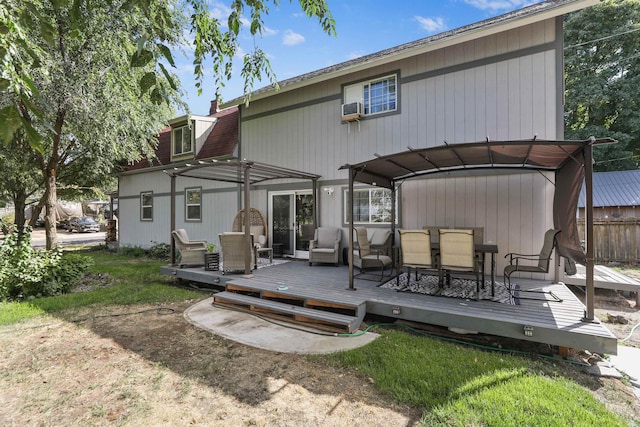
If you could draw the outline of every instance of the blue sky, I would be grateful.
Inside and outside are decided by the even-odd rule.
[[[240,53],[251,51],[256,44],[268,55],[271,65],[279,81],[445,31],[453,29],[518,9],[539,1],[523,0],[327,0],[336,23],[337,36],[329,36],[324,33],[316,20],[308,18],[301,10],[298,1],[281,0],[278,7],[268,0],[270,13],[265,19],[266,30],[263,35],[253,39],[246,30],[240,36]],[[214,98],[216,90],[211,79],[205,80],[201,96],[197,95],[191,59],[180,53],[176,53],[177,72],[186,93],[184,99],[193,114],[208,115],[210,102]],[[243,95],[243,83],[240,73],[243,61],[238,57],[234,63],[234,76],[221,91],[224,102]],[[228,14],[230,0],[222,1],[210,0],[210,11],[224,22]],[[257,83],[253,89],[257,89],[268,83]]]

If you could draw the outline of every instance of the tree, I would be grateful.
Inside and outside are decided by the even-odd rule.
[[[195,35],[195,73],[200,87],[206,61],[210,59],[216,83],[221,86],[225,78],[230,78],[245,6],[250,10],[249,32],[252,36],[262,32],[264,16],[268,14],[267,1],[233,0],[232,11],[225,24],[211,16],[204,0],[188,0],[182,4],[157,0],[6,0],[6,8],[0,8],[0,89],[0,135],[7,144],[19,131],[33,149],[44,181],[43,204],[46,210],[47,249],[57,245],[54,215],[58,181],[63,178],[71,180],[74,163],[83,163],[78,172],[107,173],[121,159],[132,161],[153,155],[154,137],[172,113],[169,106],[179,102],[178,85],[164,64],[174,65],[170,46],[177,46],[187,19],[182,10],[191,10],[190,26]],[[247,101],[254,81],[261,78],[263,72],[276,84],[275,77],[263,52],[259,48],[245,56],[242,71]],[[326,33],[335,33],[335,25],[325,0],[299,0],[303,10],[309,17],[316,16]]]
[[[25,222],[25,211],[28,199],[34,196],[38,190],[42,188],[42,175],[36,165],[35,157],[33,153],[21,132],[17,132],[14,136],[14,142],[0,152],[0,199],[12,199],[15,210],[15,219],[14,223],[18,225],[17,230],[17,238],[19,244],[23,237],[23,226]]]
[[[594,150],[595,171],[637,169],[640,152],[640,2],[635,0],[605,0],[598,4],[566,16],[564,25],[565,41],[566,101],[565,136],[571,139],[583,139],[591,136],[616,138],[619,143]]]
[[[157,78],[153,64],[137,63],[132,64],[131,59],[139,49],[132,39],[132,34],[143,34],[152,24],[148,18],[157,16],[123,3],[92,0],[68,2],[64,0],[39,1],[29,0],[29,7],[38,21],[52,32],[47,38],[39,25],[25,35],[38,54],[39,66],[30,71],[29,80],[39,93],[26,101],[16,94],[2,99],[2,104],[11,108],[17,105],[22,120],[37,131],[44,138],[36,145],[24,125],[19,127],[14,135],[22,133],[33,148],[31,152],[42,175],[47,248],[51,249],[57,246],[55,209],[58,183],[86,186],[103,182],[112,174],[114,166],[122,159],[132,161],[140,159],[142,155],[152,156],[155,141],[153,137],[175,113],[163,99],[179,102],[177,91],[166,78]],[[177,43],[183,31],[177,18],[165,25],[164,39]],[[163,8],[166,2],[158,1]]]

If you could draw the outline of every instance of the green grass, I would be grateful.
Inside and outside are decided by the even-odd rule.
[[[94,264],[89,271],[94,274],[108,274],[115,282],[113,286],[97,289],[89,292],[73,293],[21,302],[6,303],[0,306],[0,325],[14,323],[31,318],[43,313],[51,314],[65,310],[76,310],[91,306],[125,305],[138,304],[160,304],[176,301],[182,301],[195,298],[202,298],[203,294],[169,285],[173,279],[160,273],[160,267],[167,264],[161,261],[123,256],[107,252],[99,252],[89,251],[82,253],[93,258]]]
[[[366,378],[372,378],[377,388],[399,404],[410,405],[423,411],[421,423],[426,426],[564,426],[570,425],[591,426],[623,426],[629,424],[597,402],[587,389],[559,375],[549,374],[554,371],[552,362],[536,362],[527,358],[486,351],[399,330],[377,327],[374,331],[381,333],[381,337],[365,347],[346,352],[317,357],[332,363],[351,367]],[[104,252],[87,251],[95,262],[90,272],[108,274],[116,281],[113,286],[80,293],[75,293],[25,302],[0,304],[0,326],[49,313],[93,307],[97,310],[110,305],[157,304],[203,298],[203,294],[169,285],[173,279],[159,273],[160,268],[165,262],[125,256]]]
[[[375,330],[383,335],[366,347],[328,356],[332,362],[351,366],[367,378],[372,378],[377,388],[397,402],[423,409],[422,424],[426,426],[440,425],[445,426],[494,426],[565,426],[569,425],[592,426],[621,426],[628,425],[623,419],[610,412],[583,387],[564,378],[541,373],[550,369],[539,369],[544,362],[535,362],[526,358],[485,351],[391,329]]]

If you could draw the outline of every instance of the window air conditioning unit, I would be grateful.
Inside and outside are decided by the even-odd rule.
[[[356,120],[360,118],[362,114],[362,104],[359,102],[354,102],[350,103],[342,104],[341,111],[342,121],[351,121]]]

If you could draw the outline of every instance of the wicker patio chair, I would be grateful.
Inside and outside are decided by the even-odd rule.
[[[543,246],[539,254],[533,254],[529,255],[525,254],[511,253],[506,254],[504,258],[509,258],[509,265],[504,268],[504,276],[507,281],[509,289],[511,288],[510,277],[514,272],[549,273],[549,269],[551,256],[556,243],[556,237],[560,230],[554,229],[548,229],[545,233]],[[528,264],[521,264],[522,261],[528,262]]]
[[[250,208],[249,221],[250,232],[254,237],[255,246],[258,248],[268,248],[268,227],[264,216],[261,211],[255,208]],[[245,210],[243,209],[236,214],[232,227],[232,232],[244,232],[244,224]]]
[[[380,269],[380,277],[377,281],[381,281],[384,277],[384,269],[392,264],[392,260],[390,256],[386,255],[383,251],[387,247],[383,244],[381,245],[383,249],[379,249],[373,248],[373,244],[369,240],[366,228],[356,228],[357,247],[353,250],[353,264],[361,270],[359,276],[364,275],[366,269]],[[385,230],[389,233],[381,233],[380,240],[385,241],[390,240],[391,234],[390,230]],[[385,234],[388,234],[388,238],[385,238]]]
[[[338,267],[339,259],[339,252],[341,240],[342,230],[336,227],[320,227],[315,230],[314,238],[309,245],[309,265],[311,266],[314,262],[319,263],[331,263]]]
[[[244,239],[246,235],[242,232],[228,232],[219,234],[219,238],[221,250],[222,264],[222,274],[234,271],[245,271],[245,259],[246,247]],[[251,265],[254,269],[256,263],[254,250],[250,250],[251,261]],[[253,249],[253,235],[251,245]]]
[[[185,229],[178,229],[171,232],[180,253],[181,259],[179,265],[181,268],[188,265],[193,266],[200,266],[204,265],[204,255],[207,250],[206,241],[197,240],[190,240]]]

